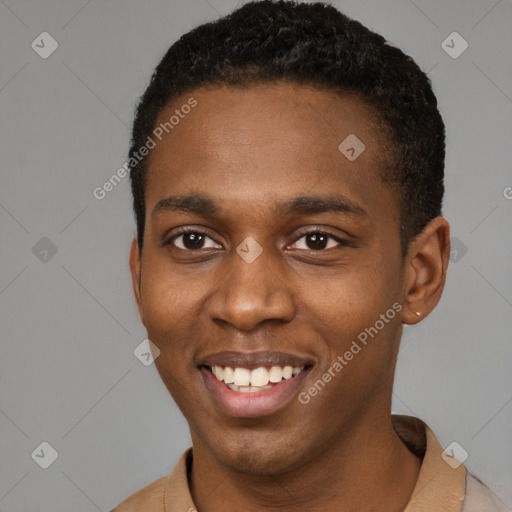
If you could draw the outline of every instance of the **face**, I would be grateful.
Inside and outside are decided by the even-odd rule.
[[[149,338],[162,351],[155,363],[164,382],[189,423],[195,452],[202,451],[233,470],[256,474],[273,474],[295,468],[317,457],[356,430],[370,430],[381,421],[389,421],[391,385],[401,327],[400,309],[404,294],[404,262],[401,256],[397,193],[380,179],[386,163],[381,132],[376,128],[364,103],[353,96],[343,97],[300,85],[274,84],[246,88],[199,88],[163,109],[156,125],[166,121],[192,97],[197,103],[151,151],[148,164],[144,245],[140,259],[134,243],[131,262],[138,307]],[[352,134],[366,145],[363,152],[349,140],[340,151],[339,144]]]

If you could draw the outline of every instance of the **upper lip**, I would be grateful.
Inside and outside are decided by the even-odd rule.
[[[205,365],[212,367],[216,366],[253,369],[260,367],[285,366],[299,367],[311,365],[312,361],[308,358],[298,356],[281,352],[269,351],[262,351],[249,353],[232,351],[224,351],[205,356],[200,358],[198,366]]]

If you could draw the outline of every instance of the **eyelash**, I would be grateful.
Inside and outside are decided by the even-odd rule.
[[[332,240],[336,241],[340,247],[350,247],[353,245],[349,241],[345,239],[328,232],[329,231],[325,231],[318,229],[313,229],[309,230],[306,230],[298,234],[298,236],[293,243],[296,244],[300,240],[306,236],[314,234],[319,235],[323,235]],[[313,252],[325,252],[336,247],[317,250],[311,249],[308,249]]]
[[[301,232],[299,237],[295,239],[294,244],[307,235],[317,234],[326,236],[330,239],[335,240],[341,247],[352,247],[352,244],[347,240],[334,235],[328,232],[316,229]],[[176,239],[181,236],[192,233],[202,235],[218,243],[205,232],[197,229],[185,228],[181,228],[180,230],[168,239],[164,241],[163,246],[171,246]],[[309,249],[313,252],[324,252],[330,249],[323,249],[317,250]],[[190,249],[183,249],[179,248],[180,250],[184,250],[188,252],[197,252]],[[201,248],[196,251],[199,252]]]
[[[202,235],[209,238],[212,240],[214,239],[205,232],[197,229],[185,228],[180,228],[177,233],[176,233],[168,239],[164,241],[163,245],[168,246],[173,245],[174,240],[183,235],[190,234],[197,234]],[[184,249],[178,248],[190,252],[196,252],[189,249]]]

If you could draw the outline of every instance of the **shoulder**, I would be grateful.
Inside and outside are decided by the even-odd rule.
[[[131,495],[109,512],[140,512],[141,510],[155,512],[163,512],[165,509],[164,501],[165,497],[165,486],[167,477],[162,477]]]
[[[466,478],[466,494],[462,510],[462,512],[507,512],[508,510],[495,493],[479,479],[468,471]]]
[[[188,448],[179,458],[174,468],[170,474],[157,480],[131,495],[109,512],[162,512],[174,510],[182,511],[194,510],[193,502],[189,492],[188,481],[188,473],[191,467],[192,461],[192,448]]]

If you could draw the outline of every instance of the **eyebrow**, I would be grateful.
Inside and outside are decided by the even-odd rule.
[[[169,196],[159,201],[154,208],[151,215],[153,217],[160,213],[165,212],[181,211],[185,212],[194,213],[201,215],[208,215],[212,216],[219,212],[220,209],[213,200],[205,196],[198,194],[191,194],[193,195],[181,196]]]
[[[357,216],[368,216],[367,212],[362,208],[344,196],[336,195],[332,196],[301,196],[278,204],[278,209],[284,213],[310,215],[315,214],[332,212],[349,214]]]
[[[338,195],[330,196],[301,196],[278,203],[276,208],[278,215],[296,214],[309,215],[334,212],[363,217],[368,215],[365,210],[344,196]],[[152,212],[152,217],[164,212],[184,212],[193,213],[204,216],[214,216],[219,213],[221,208],[209,197],[199,194],[192,194],[184,196],[170,196],[163,199],[157,203]]]

